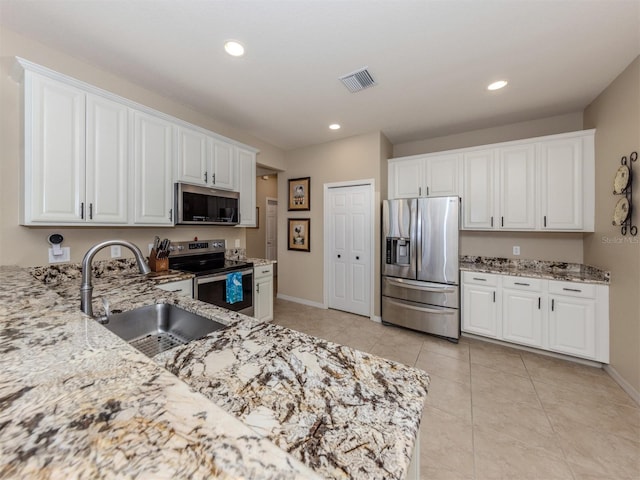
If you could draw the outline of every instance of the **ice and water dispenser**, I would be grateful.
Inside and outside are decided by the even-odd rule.
[[[407,266],[411,265],[411,259],[410,248],[411,240],[408,238],[386,238],[386,264],[395,265]]]

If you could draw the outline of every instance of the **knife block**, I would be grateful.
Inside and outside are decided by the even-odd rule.
[[[156,250],[152,248],[149,258],[149,267],[153,272],[157,272],[168,271],[168,258],[164,258],[158,259]]]

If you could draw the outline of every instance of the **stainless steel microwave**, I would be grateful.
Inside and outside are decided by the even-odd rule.
[[[235,225],[239,223],[239,193],[180,183],[176,183],[175,188],[175,209],[176,215],[175,224],[202,225]]]

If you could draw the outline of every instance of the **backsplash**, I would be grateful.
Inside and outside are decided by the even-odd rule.
[[[231,249],[226,249],[225,254],[225,258],[229,260],[245,260],[246,258],[246,248],[235,248]]]

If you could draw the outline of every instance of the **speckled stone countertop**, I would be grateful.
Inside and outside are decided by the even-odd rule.
[[[460,256],[459,270],[466,271],[538,278],[585,283],[602,284],[609,284],[610,278],[610,272],[586,265],[573,263],[530,260],[521,260],[493,257],[469,256]]]
[[[263,259],[257,258],[246,258],[242,260],[246,261],[254,264],[254,267],[264,266],[268,265],[275,264],[278,262],[274,260]]]
[[[94,265],[94,310],[100,314],[102,295],[108,298],[112,309],[127,310],[152,303],[180,303],[182,307],[230,326],[191,344],[166,352],[151,360],[79,312],[79,281],[73,267],[31,269],[30,274],[18,268],[0,267],[9,285],[0,294],[0,321],[2,338],[0,380],[0,476],[45,477],[139,476],[150,478],[293,478],[405,478],[417,435],[429,379],[424,372],[216,307],[155,288],[155,283],[183,279],[182,273],[170,272],[145,279],[131,269],[133,262],[124,261],[113,268],[114,262]]]

